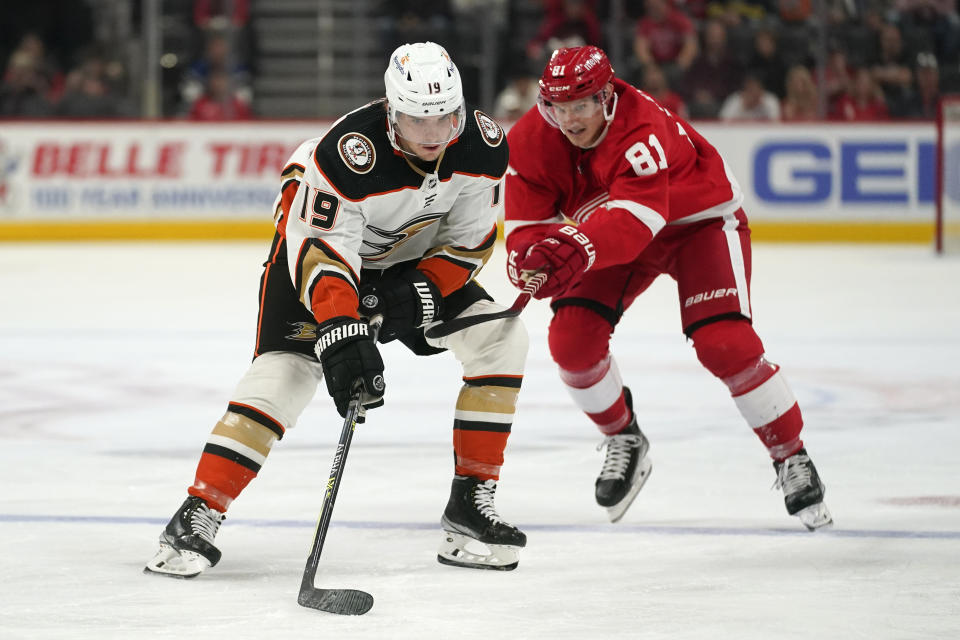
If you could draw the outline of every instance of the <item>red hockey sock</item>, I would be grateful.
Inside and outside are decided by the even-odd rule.
[[[616,364],[611,355],[607,354],[605,358],[591,368],[578,371],[560,369],[560,376],[574,401],[596,425],[599,430],[606,435],[613,435],[623,430],[630,423],[631,413],[626,404],[622,382]]]
[[[194,484],[188,489],[188,494],[202,498],[210,507],[222,512],[226,511],[232,502],[258,473],[272,446],[284,433],[283,426],[258,409],[237,403],[231,403],[225,415],[217,424],[208,438],[197,467]]]
[[[776,365],[761,356],[748,368],[723,380],[727,385],[741,413],[768,450],[772,458],[779,461],[797,452],[803,445],[800,435],[803,425],[802,415],[796,399]]]
[[[783,460],[804,446],[799,436],[803,426],[802,415],[793,394],[776,365],[766,360],[762,343],[749,323],[743,320],[723,320],[703,326],[691,335],[698,358],[704,366],[727,385],[742,415],[775,460]]]

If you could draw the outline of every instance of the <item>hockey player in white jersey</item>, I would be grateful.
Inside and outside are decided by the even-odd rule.
[[[398,340],[420,357],[451,351],[463,366],[463,381],[453,418],[454,477],[449,500],[440,521],[444,531],[437,560],[450,565],[506,570],[516,567],[526,536],[499,516],[493,502],[525,364],[528,337],[518,318],[485,322],[437,340],[424,337],[425,327],[456,317],[502,310],[474,279],[492,253],[503,203],[502,184],[509,154],[503,130],[486,113],[466,107],[458,70],[442,46],[430,42],[402,45],[391,55],[385,75],[386,97],[344,115],[321,137],[303,142],[284,167],[275,213],[276,233],[261,280],[257,339],[252,363],[205,444],[188,497],[161,534],[159,550],[145,571],[192,578],[221,559],[213,541],[228,507],[259,471],[275,442],[293,427],[323,378],[340,415],[344,417],[353,387],[362,381],[367,409],[384,404],[384,362],[367,329],[366,318],[383,315],[379,342]]]

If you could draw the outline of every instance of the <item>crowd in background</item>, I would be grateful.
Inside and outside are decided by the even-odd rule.
[[[127,98],[126,84],[130,79],[125,65],[93,40],[93,17],[88,6],[82,3],[60,2],[36,2],[31,4],[4,3],[0,11],[0,62],[2,66],[2,80],[0,84],[0,117],[44,118],[49,117],[111,117],[136,115]]]
[[[640,0],[626,3],[630,52],[628,63],[617,74],[650,94],[682,117],[697,119],[790,121],[829,120],[850,121],[935,118],[941,88],[957,91],[960,27],[955,0],[823,0],[825,24],[815,21],[813,0]],[[544,16],[539,32],[525,45],[523,66],[510,73],[510,83],[497,99],[496,116],[509,119],[518,115],[536,100],[536,76],[554,47],[584,44],[609,45],[601,26],[607,19],[602,0],[543,0]],[[817,51],[823,51],[821,72],[817,69]]]
[[[623,0],[619,31],[610,0],[489,0],[534,7],[538,23],[530,34],[507,23],[495,105],[484,105],[502,119],[514,119],[535,102],[537,77],[554,47],[593,44],[609,49],[617,37],[625,55],[616,70],[619,76],[645,90],[681,116],[698,119],[794,121],[830,119],[843,121],[934,118],[940,93],[960,90],[960,21],[954,0]],[[94,38],[91,1],[41,0],[28,7],[6,3],[0,11],[0,118],[92,118],[139,117],[141,113],[131,86],[138,75],[124,51],[112,50]],[[252,36],[250,0],[166,0],[163,11],[180,12],[192,27],[185,60],[165,60],[163,116],[207,120],[232,120],[279,115],[256,113],[253,92],[257,47]],[[457,0],[387,1],[380,28],[386,41],[447,40],[455,59],[460,60],[454,28]]]
[[[68,0],[38,0],[35,10],[7,5],[0,10],[0,42],[14,45],[9,50],[0,43],[0,62],[3,73],[0,83],[0,118],[135,118],[141,115],[140,107],[131,97],[137,94],[129,87],[136,70],[121,48],[112,48],[94,38],[92,4]],[[185,49],[189,53],[185,61],[166,53],[160,62],[175,73],[162,75],[163,115],[208,121],[252,119],[252,77],[250,63],[253,49],[250,33],[250,0],[164,0],[164,10],[182,13],[189,27]],[[132,27],[139,27],[142,3],[134,3],[130,16]]]

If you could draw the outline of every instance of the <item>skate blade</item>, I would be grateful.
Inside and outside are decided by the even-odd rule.
[[[143,572],[147,574],[154,574],[185,579],[194,578],[211,566],[208,560],[195,552],[187,551],[178,551],[167,544],[161,543],[159,551],[145,566]]]
[[[808,530],[813,531],[820,529],[827,529],[832,528],[833,524],[832,516],[825,504],[823,502],[807,507],[796,513],[801,522]]]
[[[515,569],[518,565],[518,555],[519,547],[508,545],[499,545],[482,543],[463,534],[444,530],[444,536],[438,551],[437,561],[442,564],[467,568],[507,571]]]
[[[634,472],[630,491],[626,494],[622,500],[615,505],[607,508],[608,517],[611,523],[615,523],[619,521],[629,508],[636,497],[647,481],[652,470],[652,463],[648,458],[644,457],[639,460]]]

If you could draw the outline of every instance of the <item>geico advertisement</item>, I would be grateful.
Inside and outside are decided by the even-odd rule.
[[[932,219],[935,199],[936,131],[932,124],[903,125],[883,123],[848,125],[772,125],[764,126],[724,125],[713,123],[697,127],[724,155],[745,193],[744,209],[751,219],[787,220],[845,220],[921,221]]]
[[[270,213],[280,185],[280,173],[286,160],[302,141],[322,134],[330,123],[193,125],[185,123],[142,123],[102,124],[68,123],[20,124],[7,122],[0,126],[0,219],[55,218],[227,218],[262,219]]]
[[[72,122],[18,124],[6,121],[0,129],[0,220],[36,218],[225,218],[259,219],[271,215],[283,163],[301,141],[323,134],[330,122],[220,124],[158,123],[89,124]],[[935,149],[934,125],[754,125],[701,123],[696,126],[721,151],[744,191],[746,212],[751,219],[786,220],[929,220],[933,216]]]

